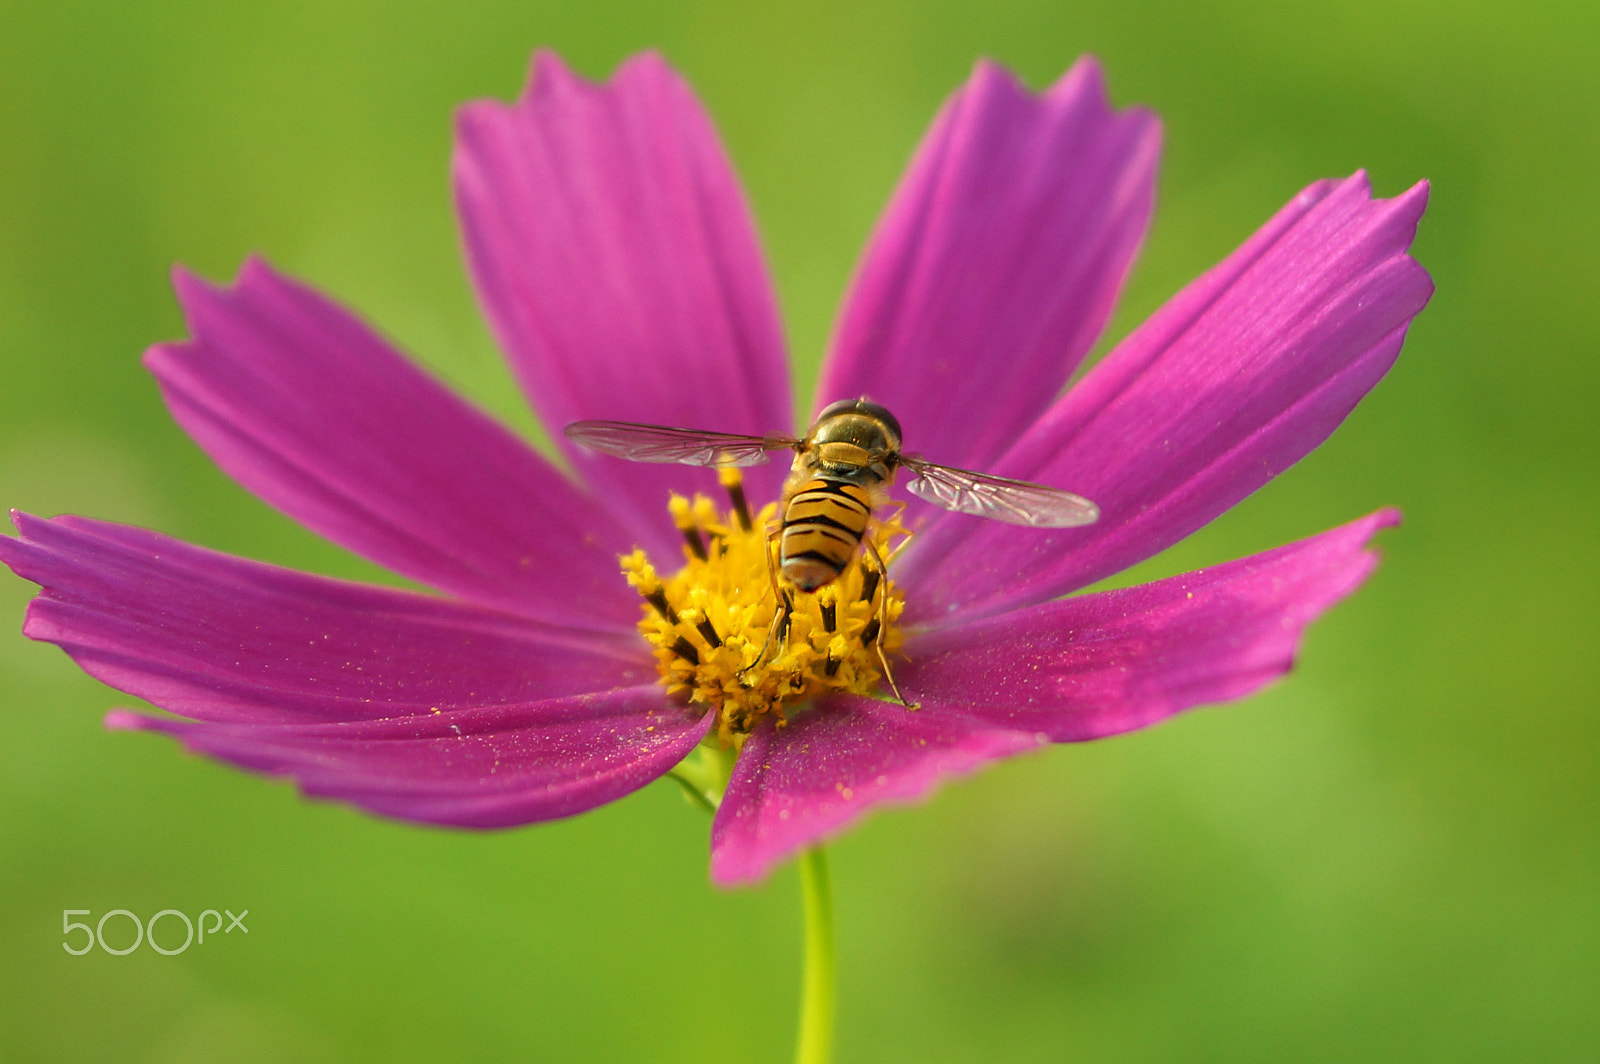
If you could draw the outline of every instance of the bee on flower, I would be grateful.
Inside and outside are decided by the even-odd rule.
[[[676,595],[669,595],[640,551],[624,559],[624,567],[653,610],[642,630],[653,643],[669,687],[718,706],[720,737],[748,733],[764,714],[835,689],[869,694],[880,678],[901,704],[913,709],[896,686],[884,647],[898,647],[894,625],[905,605],[888,573],[887,557],[893,557],[911,533],[895,522],[868,531],[898,469],[905,466],[916,475],[908,490],[946,509],[1035,527],[1070,527],[1094,522],[1099,514],[1092,502],[1059,489],[941,466],[902,452],[900,423],[886,408],[865,398],[835,402],[823,410],[803,440],[774,434],[761,437],[615,421],[582,421],[565,426],[564,435],[590,449],[638,461],[716,466],[733,509],[726,524],[711,529],[710,549],[693,509],[679,496],[670,505],[691,556],[688,572],[699,570]],[[767,462],[771,450],[794,449],[793,465],[773,514],[763,511],[758,526],[750,516],[738,467]],[[838,585],[858,551],[863,554],[859,577]],[[788,636],[798,622],[805,630],[789,665]],[[770,577],[770,597],[761,590],[761,561]],[[742,550],[728,545],[734,534],[749,540]],[[781,519],[774,533],[766,531],[774,515]],[[767,663],[776,638],[779,658]],[[838,622],[841,604],[847,613],[843,630]],[[673,604],[688,599],[684,614]],[[693,683],[674,677],[686,671]],[[764,627],[765,638],[749,638]],[[765,682],[744,679],[753,672]],[[875,656],[876,669],[862,659]]]
[[[781,327],[749,213],[713,128],[685,82],[654,54],[631,59],[603,86],[582,81],[546,52],[516,103],[472,103],[460,112],[452,175],[469,268],[486,315],[567,470],[441,386],[345,308],[252,258],[229,286],[175,275],[190,339],[153,346],[145,358],[174,417],[225,472],[305,526],[437,593],[352,584],[227,556],[144,530],[78,517],[15,516],[19,537],[0,537],[0,560],[39,586],[24,632],[60,646],[93,676],[168,713],[111,712],[111,727],[164,732],[190,748],[383,816],[469,828],[507,827],[578,814],[710,756],[728,771],[712,792],[711,877],[724,886],[757,881],[793,853],[839,833],[876,805],[921,799],[944,781],[1024,751],[1142,728],[1190,707],[1244,696],[1287,670],[1307,624],[1365,580],[1376,562],[1367,542],[1398,516],[1389,509],[1262,554],[1130,589],[1074,594],[1202,527],[1317,447],[1388,370],[1432,283],[1408,253],[1428,190],[1375,200],[1363,175],[1312,184],[1067,387],[1105,325],[1150,220],[1160,127],[1148,111],[1110,107],[1098,64],[1086,58],[1040,95],[985,61],[941,109],[863,253],[824,364],[810,430],[795,427]],[[750,460],[793,449],[791,470]],[[909,500],[884,496],[902,468]]]

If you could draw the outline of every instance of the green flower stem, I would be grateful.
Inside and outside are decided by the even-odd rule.
[[[831,894],[824,851],[820,846],[806,850],[800,861],[805,932],[803,984],[796,1060],[798,1064],[829,1064],[832,1055],[836,986],[836,964]]]
[[[715,812],[728,785],[738,750],[731,747],[723,747],[714,736],[694,749],[682,762],[667,774],[680,785],[691,802],[710,814]]]

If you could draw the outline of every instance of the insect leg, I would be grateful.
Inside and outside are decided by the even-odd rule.
[[[883,671],[884,678],[896,698],[906,709],[915,711],[920,704],[908,702],[903,696],[894,680],[879,637],[887,625],[886,609],[888,592],[886,565],[869,536],[863,538],[862,542],[868,555],[876,562],[881,579],[874,581],[874,591],[881,587],[883,593],[879,600],[878,617],[862,631],[862,642],[872,644]]]
[[[893,561],[911,541],[911,533],[906,531],[905,536],[889,551],[888,556],[884,559],[885,563]],[[893,516],[897,519],[902,516],[908,505],[907,501],[900,499],[892,499],[882,504],[893,511]]]
[[[792,597],[779,585],[773,550],[777,541],[777,535],[769,535],[765,545],[765,551],[769,578],[776,602],[775,613],[760,651],[752,661],[737,673],[740,677],[758,666],[765,658],[768,650],[781,631],[783,639],[787,639],[789,619],[793,609]]]

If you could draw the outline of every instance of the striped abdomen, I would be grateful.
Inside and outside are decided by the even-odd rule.
[[[800,484],[789,496],[779,536],[782,574],[799,589],[810,592],[831,582],[838,577],[849,563],[866,530],[872,510],[872,493],[867,486],[854,482],[813,477]]]

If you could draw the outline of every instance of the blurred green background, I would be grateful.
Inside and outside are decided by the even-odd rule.
[[[754,202],[806,395],[852,260],[923,127],[979,54],[997,57],[1038,88],[1087,50],[1103,57],[1116,101],[1152,105],[1168,123],[1156,224],[1111,332],[1118,336],[1315,178],[1366,167],[1385,196],[1427,176],[1435,190],[1415,251],[1439,286],[1395,370],[1327,446],[1241,507],[1135,575],[1170,573],[1265,548],[1392,503],[1407,513],[1369,587],[1314,628],[1294,678],[1243,705],[1199,711],[1144,734],[1046,752],[949,788],[924,807],[880,814],[832,848],[841,941],[840,1061],[1578,1061],[1600,1054],[1600,790],[1596,291],[1600,208],[1600,23],[1593,3],[1253,3],[588,3],[71,3],[7,3],[0,27],[0,503],[42,513],[75,512],[139,524],[251,557],[367,580],[387,577],[299,529],[234,486],[170,423],[137,357],[149,343],[183,334],[166,275],[174,261],[226,279],[252,249],[343,298],[474,399],[532,433],[464,281],[446,183],[451,108],[470,98],[516,94],[534,46],[551,45],[592,78],[643,46],[661,47],[707,101]],[[706,881],[706,822],[666,783],[573,822],[476,837],[385,823],[183,755],[162,739],[104,732],[100,714],[126,699],[86,678],[56,649],[6,634],[0,648],[0,1059],[20,1061],[783,1061],[790,1056],[800,952],[795,869],[756,890],[723,894]],[[63,953],[60,911],[249,909],[248,928],[173,957]],[[15,633],[32,585],[0,576],[0,626]]]

